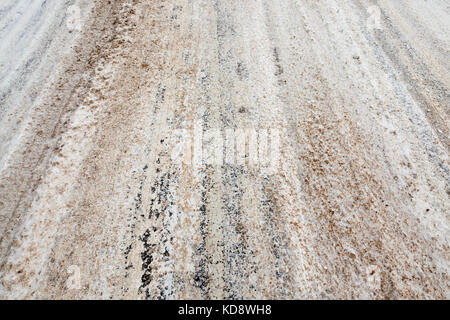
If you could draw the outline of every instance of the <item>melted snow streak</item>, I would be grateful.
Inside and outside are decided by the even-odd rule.
[[[3,0],[0,4],[0,295],[4,299],[353,299],[449,299],[450,178],[449,163],[449,48],[450,10],[448,1],[320,0],[215,0],[109,1]],[[268,155],[279,157],[272,171],[253,163],[255,155],[263,159],[264,146],[279,141],[278,150],[271,146]],[[218,150],[224,161],[212,162],[206,150]],[[180,144],[186,154],[194,153],[193,161],[179,161]],[[229,139],[242,130],[250,133],[248,141]]]

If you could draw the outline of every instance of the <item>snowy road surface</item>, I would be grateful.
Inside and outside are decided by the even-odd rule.
[[[292,299],[398,299],[402,298],[449,299],[450,174],[449,170],[450,0],[160,0],[109,1],[3,0],[0,4],[0,297],[6,299],[24,298],[69,299]]]

